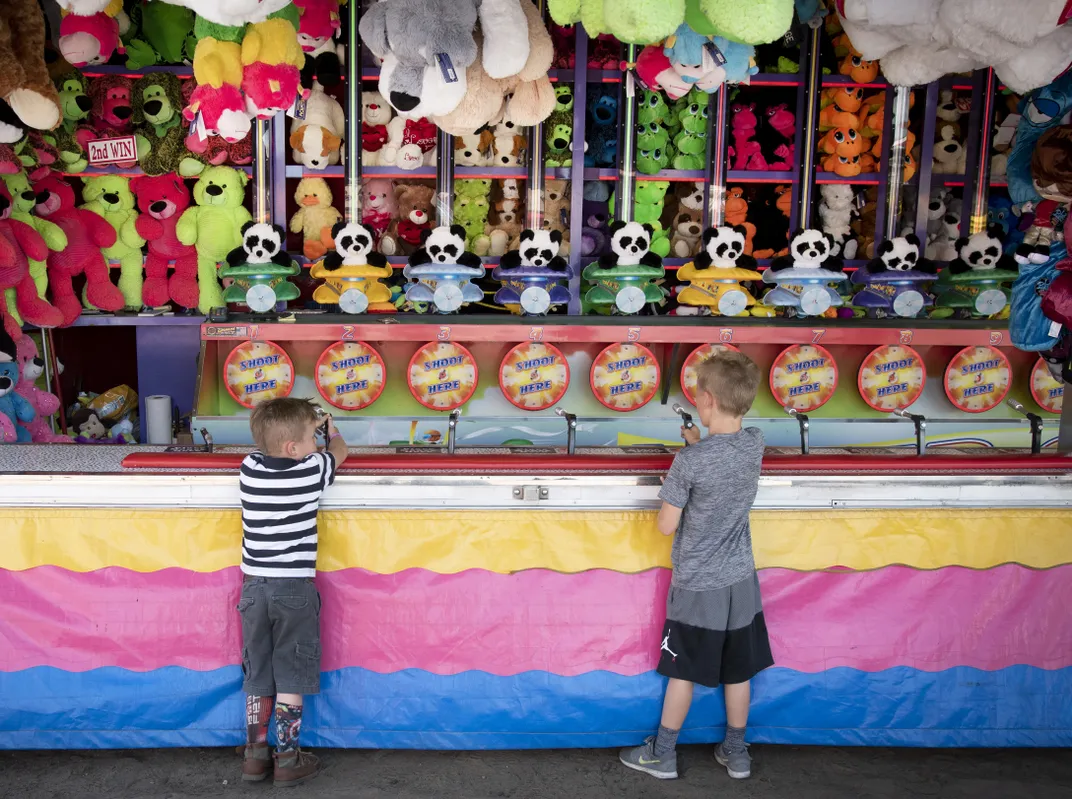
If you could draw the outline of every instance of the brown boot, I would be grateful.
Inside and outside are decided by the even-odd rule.
[[[246,782],[259,782],[267,778],[272,768],[271,751],[267,743],[255,743],[246,745],[243,750],[242,780]]]
[[[275,764],[273,784],[278,787],[286,787],[300,784],[316,776],[319,771],[319,758],[307,752],[297,750],[283,753],[274,752]]]

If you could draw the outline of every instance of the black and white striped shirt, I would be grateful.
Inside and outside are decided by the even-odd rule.
[[[301,461],[267,456],[260,452],[252,452],[243,460],[240,473],[243,532],[241,571],[249,575],[267,577],[315,577],[317,555],[317,513],[321,493],[334,482],[336,465],[334,456],[328,452],[313,453]]]

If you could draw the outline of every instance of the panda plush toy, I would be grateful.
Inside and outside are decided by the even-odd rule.
[[[955,244],[957,257],[949,263],[949,273],[959,274],[971,271],[1002,270],[1018,271],[1019,265],[1013,256],[1004,253],[1000,227],[993,226],[987,230],[976,233],[971,236],[958,239]]]
[[[332,235],[335,245],[335,250],[327,254],[323,262],[324,268],[333,272],[344,266],[362,266],[367,265],[383,269],[387,264],[386,256],[372,251],[374,241],[371,232],[359,223],[345,223],[340,221],[333,226]]]
[[[601,269],[609,269],[617,267],[642,265],[657,268],[662,268],[662,258],[649,250],[654,232],[652,225],[618,220],[611,225],[609,229],[611,252],[599,257],[598,264]]]
[[[878,274],[889,271],[913,271],[937,274],[937,266],[934,262],[920,256],[920,240],[913,233],[908,235],[884,241],[879,245],[876,257],[867,264],[867,273],[872,274]]]
[[[770,271],[777,272],[790,268],[799,269],[822,269],[836,272],[842,269],[842,261],[837,257],[838,245],[832,236],[820,230],[812,229],[803,229],[794,233],[790,240],[788,255],[776,258],[771,262]]]
[[[507,252],[500,258],[500,269],[507,270],[522,267],[532,267],[543,268],[564,273],[568,271],[568,262],[558,254],[562,239],[561,233],[556,230],[537,230],[527,229],[520,232],[520,249]]]
[[[465,251],[466,241],[466,229],[459,224],[448,226],[439,226],[422,232],[422,246],[409,255],[408,262],[409,266],[418,266],[426,264],[457,264],[472,268],[479,268],[483,265],[478,255]]]
[[[282,227],[266,223],[247,222],[241,229],[242,243],[228,254],[227,261],[230,266],[236,266],[244,264],[255,265],[272,263],[285,268],[291,266],[292,260],[284,249],[286,233]]]
[[[703,250],[696,256],[693,263],[696,269],[705,269],[711,267],[719,269],[732,269],[737,268],[755,270],[757,263],[754,257],[744,254],[747,232],[743,225],[710,227],[702,234]]]

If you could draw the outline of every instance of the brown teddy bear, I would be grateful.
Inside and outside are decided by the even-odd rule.
[[[435,190],[430,186],[419,184],[396,184],[396,199],[398,210],[398,218],[391,222],[380,243],[380,251],[385,255],[410,254],[421,247],[423,231],[432,229],[435,216],[434,200]]]
[[[698,209],[692,208],[680,201],[670,227],[671,233],[671,257],[680,258],[687,258],[699,253],[701,236],[703,231],[703,215],[702,208]]]
[[[500,257],[510,249],[511,242],[520,241],[520,234],[523,228],[521,207],[518,199],[503,198],[494,203],[492,212],[485,226],[485,232],[490,239],[489,256]]]
[[[342,219],[342,215],[333,205],[333,195],[326,181],[318,176],[301,179],[295,191],[294,198],[299,207],[298,211],[291,217],[289,226],[292,233],[301,233],[303,238],[303,253],[306,258],[312,261],[323,257],[334,245],[331,232],[334,224]]]
[[[556,230],[560,232],[562,240],[558,254],[564,257],[569,256],[570,246],[570,181],[563,179],[550,179],[545,181],[543,196],[544,201],[542,229],[549,231]]]

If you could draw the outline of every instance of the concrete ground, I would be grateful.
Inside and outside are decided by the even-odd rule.
[[[613,750],[576,750],[491,752],[446,752],[322,750],[323,774],[287,794],[325,799],[394,797],[398,799],[480,799],[498,797],[546,799],[602,799],[606,797],[657,797],[661,799],[709,799],[716,796],[803,799],[940,797],[946,799],[1072,799],[1072,750],[983,750],[843,749],[778,746],[753,746],[753,778],[734,782],[713,760],[710,746],[688,746],[681,749],[682,778],[662,782],[621,767]],[[240,762],[233,749],[148,750],[0,753],[0,797],[32,799],[94,797],[118,799],[252,796],[273,789],[269,783],[245,785],[240,782]]]

